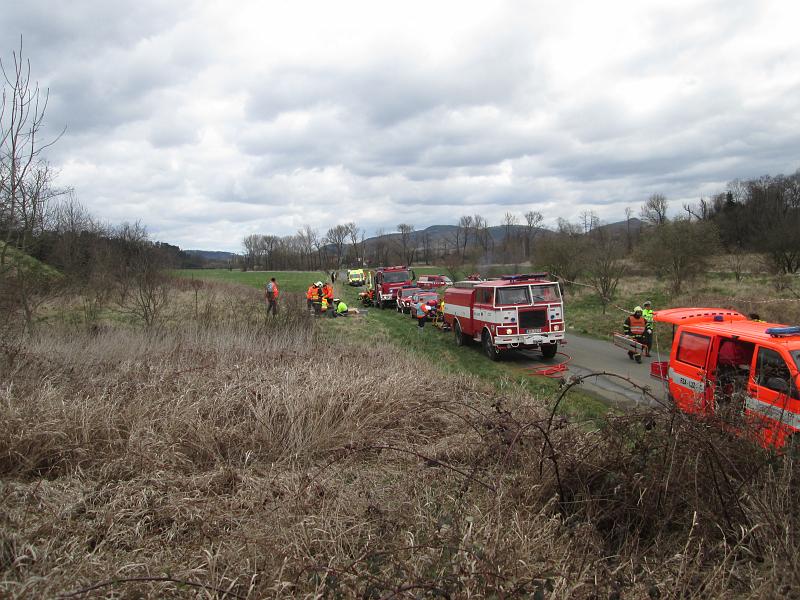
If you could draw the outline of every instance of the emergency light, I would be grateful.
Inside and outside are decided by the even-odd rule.
[[[778,327],[768,328],[764,331],[768,334],[773,337],[779,337],[800,335],[800,326],[790,326],[788,327]]]

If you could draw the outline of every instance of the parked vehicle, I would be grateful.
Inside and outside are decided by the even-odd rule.
[[[752,320],[737,311],[718,308],[677,308],[657,311],[655,321],[674,325],[674,337],[667,370],[669,397],[680,410],[692,414],[709,415],[721,412],[725,422],[738,433],[753,437],[762,445],[782,448],[788,444],[796,452],[800,447],[800,328]]]
[[[413,271],[404,266],[394,266],[392,267],[380,267],[370,274],[369,280],[371,280],[374,292],[373,304],[379,308],[383,309],[387,304],[396,302],[398,290],[405,286],[411,285],[414,278]]]
[[[540,349],[545,358],[552,358],[556,354],[559,342],[564,339],[564,307],[558,284],[549,280],[547,272],[522,275],[507,276],[487,281],[466,281],[458,282],[445,290],[444,320],[453,330],[457,345],[464,345],[473,341],[480,342],[486,355],[492,360],[496,360],[501,353],[514,349]]]
[[[418,287],[412,285],[410,286],[405,286],[398,290],[396,302],[398,312],[407,313],[410,311],[410,305],[412,297],[415,293],[423,291]]]
[[[417,280],[418,287],[425,289],[434,289],[440,287],[444,287],[454,285],[451,279],[443,275],[422,275]]]
[[[353,269],[347,271],[347,281],[349,285],[358,287],[359,286],[363,286],[365,282],[365,275],[363,269]]]

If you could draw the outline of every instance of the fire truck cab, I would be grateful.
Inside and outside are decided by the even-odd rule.
[[[737,432],[755,438],[761,445],[781,448],[791,440],[793,448],[800,442],[800,328],[751,320],[737,311],[715,308],[677,308],[655,312],[655,321],[674,325],[674,333],[668,371],[669,394],[675,405],[684,412],[702,415],[721,413]]]
[[[372,286],[374,291],[373,304],[379,308],[383,309],[386,305],[392,302],[396,302],[398,292],[403,286],[411,285],[414,278],[414,272],[405,266],[394,266],[392,267],[379,267],[371,275]]]
[[[557,352],[558,343],[564,339],[564,307],[558,283],[547,280],[548,273],[506,276],[486,281],[461,281],[444,291],[444,321],[453,329],[456,342],[460,346],[473,341],[480,342],[486,355],[492,360],[496,360],[502,352],[514,349],[540,349],[545,358],[552,358]]]

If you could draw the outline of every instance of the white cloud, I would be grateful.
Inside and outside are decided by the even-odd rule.
[[[800,153],[800,52],[795,33],[800,7],[787,1],[676,0],[672,2],[411,2],[400,3],[303,1],[287,3],[155,0],[115,3],[87,0],[62,4],[37,0],[4,7],[0,23],[12,44],[0,50],[6,61],[21,34],[36,78],[51,90],[47,124],[51,135],[67,125],[67,132],[47,156],[93,214],[110,221],[142,221],[157,238],[186,247],[237,250],[242,237],[253,232],[287,235],[307,223],[323,231],[334,224],[353,220],[370,231],[393,228],[402,221],[423,225],[455,222],[460,214],[480,212],[496,225],[506,211],[542,210],[550,223],[594,209],[605,220],[622,219],[626,205],[637,208],[654,191],[677,203],[719,190],[730,179],[796,170]]]

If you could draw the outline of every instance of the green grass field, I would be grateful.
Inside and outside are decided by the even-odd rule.
[[[219,269],[183,269],[174,271],[176,275],[182,277],[239,283],[260,289],[264,287],[271,277],[275,277],[281,291],[296,292],[305,292],[310,284],[319,280],[325,281],[325,274],[318,271],[307,272],[303,271],[275,271],[271,272],[259,271],[246,271]]]

